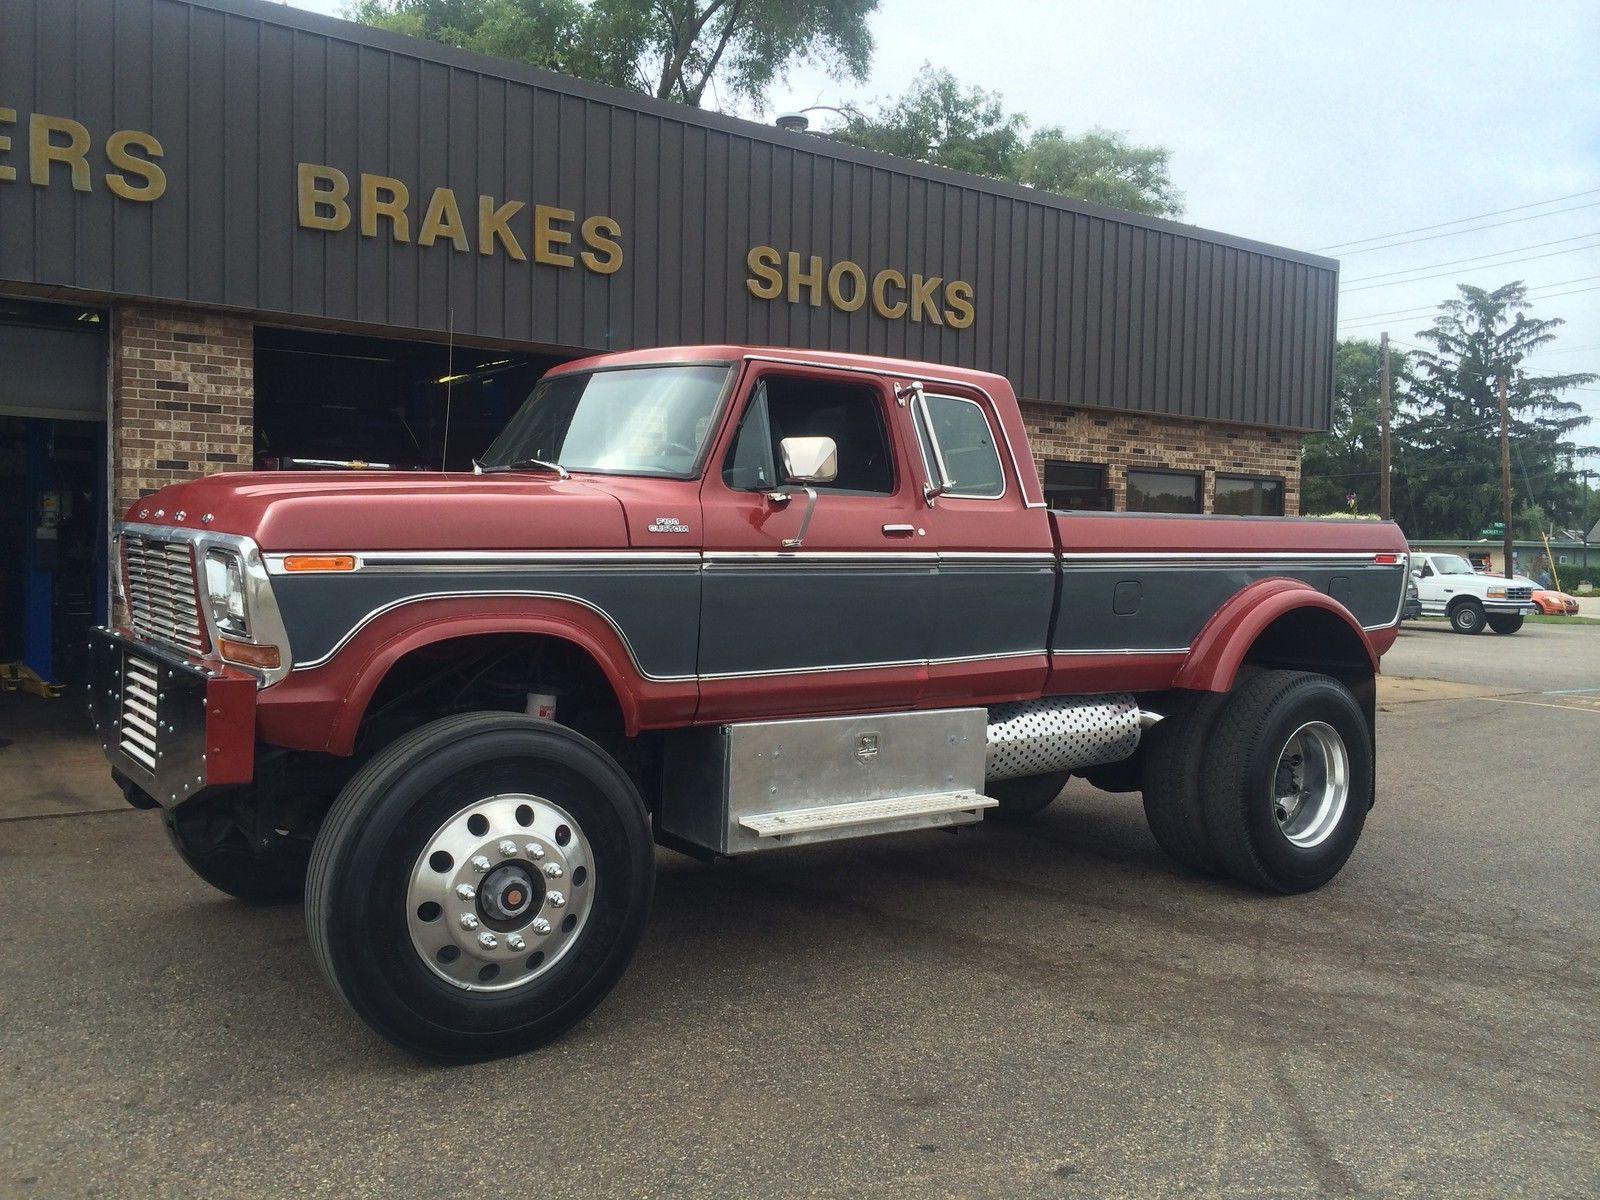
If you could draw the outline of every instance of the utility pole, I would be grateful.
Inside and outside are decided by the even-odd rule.
[[[1380,400],[1380,518],[1386,521],[1391,519],[1391,499],[1390,390],[1391,386],[1390,369],[1389,335],[1384,331],[1380,337],[1381,373]]]
[[[1508,419],[1508,383],[1506,375],[1502,373],[1498,382],[1498,394],[1500,418],[1500,441],[1504,574],[1508,579],[1514,576],[1513,557],[1512,502]]]

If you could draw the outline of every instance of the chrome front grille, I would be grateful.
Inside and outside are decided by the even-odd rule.
[[[130,535],[124,541],[131,625],[138,634],[166,642],[197,654],[205,651],[206,645],[197,599],[194,555],[189,543],[152,540]]]
[[[1508,600],[1531,600],[1532,588],[1527,586],[1513,586],[1507,588],[1506,595]]]
[[[157,670],[153,664],[125,653],[123,660],[123,683],[118,731],[120,750],[151,771],[155,771],[159,723],[158,713],[159,693]]]

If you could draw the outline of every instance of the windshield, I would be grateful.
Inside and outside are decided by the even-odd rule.
[[[1431,557],[1431,562],[1435,571],[1444,575],[1470,575],[1475,573],[1471,564],[1463,557],[1456,555],[1436,555]]]
[[[479,461],[483,469],[509,469],[534,459],[575,471],[661,476],[692,477],[712,426],[720,398],[733,368],[727,363],[662,367],[622,368],[556,376],[542,381]]]

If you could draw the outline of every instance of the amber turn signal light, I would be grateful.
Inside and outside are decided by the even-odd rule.
[[[280,651],[276,645],[264,646],[241,642],[222,637],[219,641],[220,656],[226,661],[247,666],[269,669],[277,669],[281,664]]]
[[[287,555],[283,561],[283,569],[287,572],[327,572],[352,571],[356,569],[356,558],[352,555]]]

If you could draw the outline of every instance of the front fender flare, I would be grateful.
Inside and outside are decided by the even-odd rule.
[[[1338,601],[1300,580],[1285,578],[1264,579],[1246,586],[1224,603],[1201,630],[1174,682],[1176,688],[1223,693],[1232,689],[1239,669],[1256,640],[1272,623],[1289,612],[1306,608],[1325,610],[1343,621],[1358,638],[1373,672],[1379,671],[1379,659],[1366,633],[1349,609]]]

